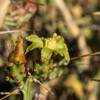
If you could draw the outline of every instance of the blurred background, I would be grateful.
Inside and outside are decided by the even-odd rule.
[[[0,0],[0,91],[9,91],[11,90],[13,86],[8,82],[4,81],[4,78],[7,73],[5,66],[8,61],[8,57],[11,52],[13,51],[13,47],[15,44],[17,37],[20,35],[24,37],[31,34],[36,34],[41,37],[47,37],[51,36],[55,33],[61,35],[64,39],[68,47],[70,55],[71,58],[86,54],[90,54],[95,52],[100,51],[100,1],[98,0]],[[47,93],[44,89],[40,87],[40,90],[42,94],[42,96],[40,100],[99,100],[100,98],[100,56],[98,55],[96,56],[90,56],[70,61],[69,65],[66,65],[66,67],[61,77],[54,80],[52,80],[43,84],[45,85],[51,88],[55,95],[51,95]],[[10,100],[15,100],[11,97],[7,98]],[[17,31],[20,30],[24,32],[20,33]],[[25,43],[25,47],[27,45],[26,41]],[[22,100],[19,98],[17,98],[17,100]],[[34,100],[37,100],[36,96]]]

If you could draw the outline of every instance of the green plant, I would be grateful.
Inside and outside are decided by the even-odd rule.
[[[64,67],[62,66],[63,62],[67,62],[67,64],[68,64],[70,60],[70,56],[69,55],[67,46],[64,41],[63,37],[60,36],[55,33],[52,37],[49,38],[39,37],[36,35],[31,35],[27,37],[26,38],[27,42],[28,41],[32,43],[26,48],[26,52],[24,53],[24,45],[23,40],[20,36],[17,41],[15,49],[10,56],[9,59],[10,62],[8,66],[9,66],[9,75],[7,76],[7,80],[12,83],[15,84],[16,84],[17,82],[19,91],[21,91],[23,95],[23,99],[26,100],[32,100],[32,92],[33,86],[37,80],[42,80],[46,81],[57,78],[58,77],[62,74]],[[31,72],[28,70],[27,69],[26,62],[28,62],[25,57],[25,54],[26,54],[31,51],[39,51],[39,54],[41,55],[37,55],[39,60],[39,62],[34,62],[34,66],[32,66],[32,72]],[[61,59],[58,59],[58,62],[55,62],[55,58],[60,55]],[[3,99],[4,98],[0,99],[3,100]]]
[[[38,35],[31,35],[26,37],[26,40],[30,42],[30,44],[27,48],[26,46],[26,51],[24,51],[24,45],[23,38],[19,37],[14,50],[10,55],[9,58],[9,63],[8,65],[9,69],[9,73],[5,80],[7,80],[16,86],[17,83],[17,89],[14,90],[7,95],[0,99],[1,100],[3,100],[9,96],[15,94],[20,92],[18,91],[21,91],[23,95],[23,100],[32,100],[33,95],[32,94],[33,87],[36,82],[43,86],[44,87],[42,83],[39,81],[48,81],[60,77],[64,69],[63,63],[64,65],[65,61],[67,64],[71,61],[79,59],[82,57],[98,55],[100,54],[100,52],[96,52],[91,54],[82,55],[78,57],[76,57],[70,58],[68,51],[67,45],[65,43],[63,37],[60,36],[55,33],[54,33],[52,37],[47,38],[41,37],[36,36]],[[32,70],[31,71],[27,68],[28,58],[27,60],[25,56],[26,56],[28,52],[30,52],[31,50],[33,54],[33,58],[35,59],[35,57],[38,59],[38,61],[36,60],[34,60],[34,66],[30,66]],[[45,87],[45,90],[46,88],[48,92],[53,93],[49,89]],[[59,56],[60,59],[55,59]],[[36,54],[34,57],[34,53],[36,53]],[[96,82],[96,79],[92,79],[95,80]],[[80,84],[79,81],[78,83]],[[76,87],[75,88],[76,90]]]

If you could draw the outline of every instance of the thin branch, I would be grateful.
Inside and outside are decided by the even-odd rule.
[[[90,79],[93,81],[100,82],[100,79]]]
[[[10,92],[5,96],[0,99],[1,100],[3,100],[7,98],[12,95],[18,94],[18,89],[15,90],[11,91],[13,92]]]
[[[8,31],[0,31],[0,34],[9,34],[18,32],[22,32],[19,30],[10,30]]]
[[[90,56],[93,56],[100,55],[100,51],[98,52],[93,52],[95,53],[81,55],[77,57],[73,57],[72,56],[71,61],[78,60],[78,59]]]
[[[50,90],[52,89],[48,88],[41,83],[40,81],[35,78],[33,78],[34,82],[38,83],[41,87],[42,85],[42,87],[53,95],[55,94]]]

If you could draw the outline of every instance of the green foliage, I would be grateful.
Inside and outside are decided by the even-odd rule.
[[[64,67],[60,64],[64,62],[65,60],[68,64],[70,60],[70,59],[67,46],[64,41],[63,37],[60,36],[56,34],[55,34],[51,37],[47,38],[39,37],[36,35],[31,35],[27,37],[26,38],[27,42],[28,41],[32,43],[26,48],[26,53],[35,49],[39,49],[41,53],[42,54],[36,56],[41,56],[39,57],[38,57],[40,62],[35,62],[33,67],[32,65],[33,70],[31,72],[27,72],[26,69],[26,59],[25,57],[23,40],[22,38],[18,38],[18,41],[16,45],[15,50],[13,54],[13,59],[16,59],[14,60],[15,61],[11,60],[13,64],[14,65],[10,66],[10,72],[8,78],[9,76],[9,81],[16,84],[17,83],[19,83],[20,89],[21,92],[22,90],[24,100],[32,100],[32,94],[31,96],[32,90],[32,89],[34,82],[33,78],[40,80],[49,80],[57,78],[61,75],[64,69]],[[53,65],[55,65],[55,61],[53,57],[54,56],[56,57],[57,55],[62,56],[60,60],[60,61],[57,62],[56,66]],[[34,53],[33,56],[34,58]],[[41,59],[39,58],[41,57]]]
[[[54,60],[53,56],[55,55],[55,58],[58,54],[59,55],[64,58],[62,60],[60,59],[61,60],[57,63],[60,63],[62,62],[63,64],[66,60],[67,64],[68,64],[70,60],[70,59],[67,46],[64,41],[63,37],[60,36],[56,34],[53,34],[53,36],[49,38],[38,37],[37,35],[31,35],[27,37],[26,36],[26,40],[27,40],[32,43],[27,47],[26,52],[27,54],[30,50],[31,51],[37,48],[40,50],[41,54],[40,57],[41,55],[40,63],[35,63],[33,70],[34,70],[33,76],[34,76],[39,79],[54,79],[58,77],[62,74],[63,70],[62,66],[61,65],[61,63],[60,66],[59,65],[59,64],[57,66],[53,67],[52,68],[54,61],[52,60]]]
[[[22,64],[15,64],[10,68],[10,72],[9,81],[14,83],[18,82],[23,83],[23,81],[25,77],[25,73],[21,73],[24,72],[25,67],[24,69],[25,66]],[[23,71],[22,72],[22,70],[23,70]]]
[[[28,52],[36,48],[42,48],[41,53],[41,58],[42,62],[45,62],[50,60],[53,54],[54,52],[54,54],[58,54],[63,57],[64,57],[67,62],[69,63],[70,59],[67,46],[64,42],[64,39],[60,36],[59,36],[56,34],[54,34],[53,37],[44,39],[45,38],[41,38],[35,35],[33,35],[26,37],[27,40],[31,42],[32,42],[30,46],[26,49],[26,52]]]
[[[24,94],[23,100],[32,100],[32,90],[33,84],[33,80],[31,76],[29,76],[26,80],[26,81],[23,85],[22,90],[23,96]]]
[[[65,58],[68,63],[70,61],[70,59],[67,46],[64,42],[64,40],[61,36],[57,36],[57,34],[54,34],[52,38],[48,39],[46,43],[47,48],[51,49],[54,53],[57,53]]]
[[[43,42],[41,38],[36,35],[31,35],[27,37],[26,36],[26,40],[30,41],[31,42],[32,42],[30,46],[26,49],[26,53],[34,49],[38,48],[42,48],[43,46]]]

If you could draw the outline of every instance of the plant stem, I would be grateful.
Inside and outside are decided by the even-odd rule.
[[[19,32],[21,31],[17,30],[10,30],[8,31],[0,31],[0,34],[7,34]]]
[[[32,93],[33,81],[31,76],[29,77],[28,77],[24,85],[23,86],[22,90],[23,96],[23,100],[32,100]]]
[[[98,52],[93,52],[95,53],[81,55],[77,57],[73,57],[69,60],[73,61],[84,57],[90,56],[93,56],[100,55],[100,51]]]

